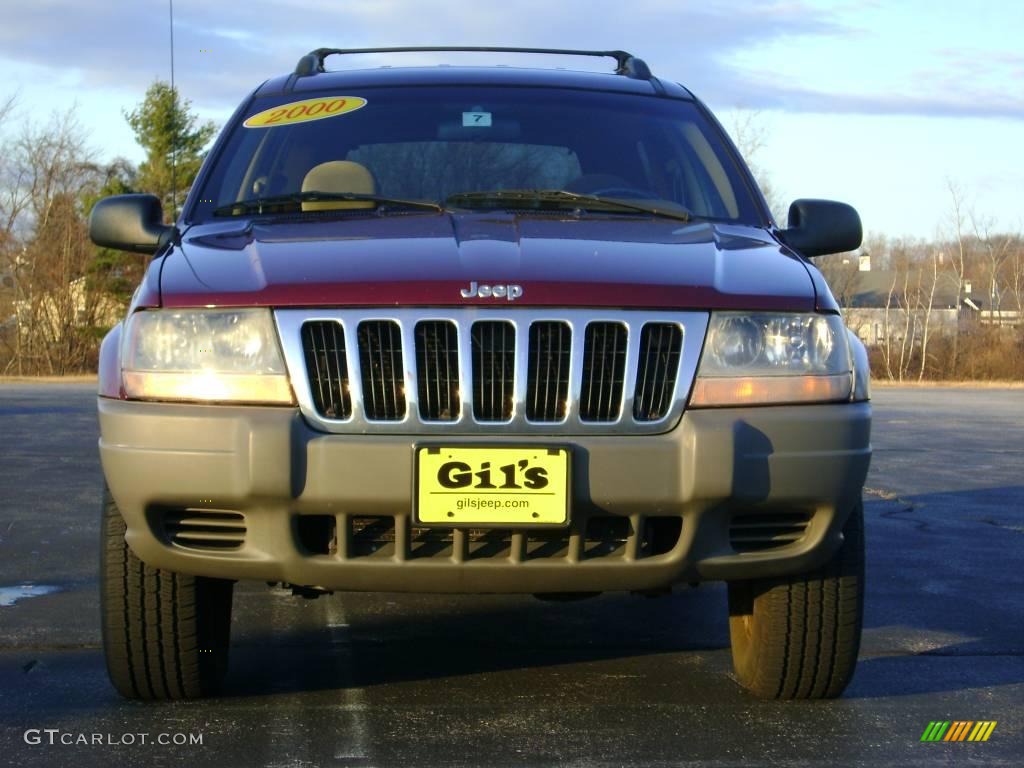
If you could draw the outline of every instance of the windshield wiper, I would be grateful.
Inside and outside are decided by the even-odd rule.
[[[511,203],[524,204],[516,207],[531,207],[538,208],[546,204],[573,204],[579,208],[603,208],[643,213],[685,221],[689,221],[692,217],[689,212],[679,208],[671,208],[628,202],[620,199],[572,192],[564,190],[536,189],[538,190],[501,190],[457,193],[446,198],[445,203],[449,205],[470,205],[493,202],[505,208]]]
[[[430,210],[443,213],[444,208],[439,204],[432,202],[400,199],[361,193],[332,193],[313,191],[305,192],[270,196],[240,201],[221,206],[213,211],[214,216],[234,216],[252,213],[262,214],[283,212],[276,209],[286,205],[307,202],[350,201],[377,203],[381,206],[390,206]]]

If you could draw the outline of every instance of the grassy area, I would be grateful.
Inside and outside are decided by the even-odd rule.
[[[883,379],[872,379],[872,387],[879,388],[961,388],[984,389],[1024,389],[1024,382],[1020,381],[933,381],[929,380],[923,381],[906,381],[902,382]]]
[[[76,375],[58,376],[0,376],[0,384],[23,383],[94,383],[98,380],[96,374],[74,374]]]

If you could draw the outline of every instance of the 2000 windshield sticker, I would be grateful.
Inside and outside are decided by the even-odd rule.
[[[367,104],[366,98],[339,95],[338,97],[322,97],[293,102],[262,111],[249,117],[243,124],[246,128],[261,128],[292,124],[339,116],[350,113],[361,108]]]

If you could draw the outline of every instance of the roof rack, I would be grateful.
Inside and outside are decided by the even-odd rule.
[[[614,73],[635,79],[649,80],[653,77],[650,69],[644,61],[622,50],[608,50],[602,51],[588,50],[505,47],[455,47],[433,46],[431,47],[398,47],[349,49],[331,48],[320,48],[312,51],[300,59],[295,69],[295,76],[302,77],[324,72],[324,61],[327,56],[356,54],[410,52],[488,52],[545,54],[615,58],[618,65]]]

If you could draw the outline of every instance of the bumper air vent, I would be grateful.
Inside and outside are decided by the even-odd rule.
[[[731,546],[738,553],[763,551],[788,546],[801,540],[805,535],[812,516],[810,512],[765,512],[734,515],[730,524],[729,533]]]
[[[240,549],[244,543],[246,535],[245,518],[241,513],[232,511],[188,508],[190,509],[166,511],[163,516],[163,529],[166,540],[175,545],[190,549],[227,551]]]

